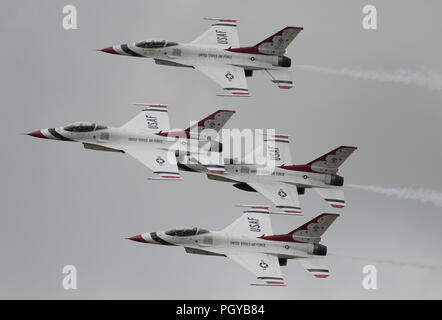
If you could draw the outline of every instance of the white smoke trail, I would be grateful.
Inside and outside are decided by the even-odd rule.
[[[347,184],[347,186],[377,193],[383,194],[389,196],[394,196],[400,199],[406,199],[417,200],[423,203],[429,202],[436,206],[442,206],[442,193],[436,190],[419,188],[419,189],[404,187],[383,187],[368,185],[361,185]]]
[[[307,65],[297,65],[296,68],[313,71],[351,77],[366,80],[373,80],[419,86],[426,87],[433,90],[442,90],[442,74],[430,70],[414,71],[403,69],[398,69],[389,72],[381,70],[365,70],[359,67],[351,68],[343,67],[345,68],[335,68]]]
[[[337,257],[350,259],[355,260],[368,261],[372,263],[378,263],[389,264],[394,266],[403,267],[409,267],[426,269],[437,270],[442,270],[442,266],[438,265],[432,265],[413,263],[399,261],[391,260],[386,260],[376,259],[361,257],[352,256],[339,254],[330,253],[329,255],[337,256]]]

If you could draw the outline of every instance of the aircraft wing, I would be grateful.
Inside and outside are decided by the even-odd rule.
[[[313,189],[328,203],[333,207],[336,208],[341,208],[345,207],[344,192],[342,188],[318,188],[314,187]]]
[[[226,64],[219,65],[195,65],[194,67],[201,72],[210,78],[221,86],[223,90],[223,95],[232,96],[250,96],[245,75],[245,72],[243,68]]]
[[[215,19],[207,18],[207,20],[213,20],[214,22],[208,30],[194,40],[192,43],[197,44],[215,46],[222,48],[239,47],[239,40],[237,27],[236,20],[228,19]]]
[[[264,286],[285,286],[284,280],[282,276],[278,258],[276,256],[263,253],[233,253],[231,254],[226,254],[228,258],[229,258],[236,262],[256,276],[256,281],[251,285]]]
[[[289,89],[293,87],[292,74],[289,70],[283,69],[266,69],[267,74],[271,77],[273,83],[274,83],[281,89]]]
[[[288,214],[303,215],[299,200],[297,189],[295,185],[288,184],[283,182],[275,183],[247,182],[250,186],[269,200],[278,208],[282,210],[284,214]]]
[[[314,257],[310,258],[296,258],[295,261],[299,262],[306,270],[312,273],[315,277],[320,278],[324,278],[328,277],[329,273],[329,267],[327,261],[324,257]]]
[[[152,170],[159,177],[149,178],[155,180],[182,180],[177,166],[176,158],[174,154],[168,156],[169,151],[160,149],[151,149],[136,147],[128,147],[124,148],[125,152]]]

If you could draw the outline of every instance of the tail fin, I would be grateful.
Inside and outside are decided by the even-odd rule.
[[[236,111],[228,110],[218,110],[198,122],[195,123],[186,129],[182,130],[163,132],[162,131],[160,135],[164,136],[184,138],[190,138],[204,140],[212,140],[211,137],[214,131],[204,133],[206,134],[201,134],[202,130],[209,129],[219,132],[220,130],[226,123]]]
[[[202,131],[206,129],[211,129],[219,132],[221,129],[227,122],[235,112],[231,110],[218,110],[183,131],[187,133],[193,133],[192,131],[198,132],[198,135]]]
[[[258,145],[256,148],[244,156],[244,163],[254,163],[256,156],[261,155],[266,158],[267,165],[281,166],[285,164],[292,164],[290,145],[290,136],[281,134],[271,135],[267,134],[263,134],[263,143]]]
[[[257,205],[258,206],[252,205],[254,206],[244,206],[249,208],[243,212],[243,214],[227,227],[222,230],[231,235],[252,235],[259,236],[265,234],[272,234],[272,227],[270,218],[269,213],[269,207],[265,206]]]
[[[295,240],[298,239],[305,242],[316,243],[320,242],[321,238],[323,234],[339,215],[340,214],[327,213],[323,213],[315,218],[294,230],[289,233]]]
[[[142,104],[138,103],[134,105],[146,106],[139,114],[120,127],[123,128],[133,130],[142,131],[150,133],[154,133],[162,131],[168,131],[170,128],[169,119],[167,109],[167,105],[159,104]]]
[[[349,157],[351,153],[357,149],[357,147],[351,146],[341,146],[306,164],[310,166],[313,171],[324,173],[336,173],[340,165]]]
[[[255,45],[254,47],[257,48],[260,53],[267,54],[282,56],[284,55],[287,47],[294,39],[303,28],[301,27],[294,27],[288,26],[271,36]]]

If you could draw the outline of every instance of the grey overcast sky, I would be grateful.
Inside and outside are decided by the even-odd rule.
[[[331,277],[317,280],[292,260],[283,270],[288,287],[262,288],[249,286],[252,275],[228,259],[185,254],[182,248],[141,245],[122,238],[144,232],[161,230],[178,225],[195,225],[217,230],[229,224],[241,214],[238,203],[264,203],[265,199],[254,193],[240,192],[229,184],[213,182],[201,175],[183,173],[184,181],[173,183],[147,181],[152,172],[124,154],[87,151],[79,144],[34,139],[23,134],[37,129],[57,126],[80,120],[93,121],[118,127],[139,112],[134,102],[168,103],[172,127],[185,127],[190,120],[197,120],[221,107],[238,110],[226,127],[233,128],[272,128],[292,136],[292,152],[295,163],[304,163],[342,144],[360,147],[341,168],[347,183],[388,187],[424,188],[441,191],[441,106],[442,90],[391,81],[366,80],[295,67],[301,65],[329,68],[357,68],[390,72],[400,69],[441,73],[441,1],[359,1],[232,1],[191,0],[187,1],[15,1],[0,1],[0,31],[2,42],[0,54],[1,140],[0,298],[73,299],[87,298],[160,299],[375,299],[442,298],[442,208],[428,203],[397,198],[346,187],[347,206],[323,238],[330,254]],[[262,72],[248,80],[252,98],[217,98],[218,86],[194,70],[157,66],[152,60],[113,56],[95,51],[110,45],[157,37],[184,42],[190,41],[210,27],[206,16],[239,19],[239,39],[243,46],[252,45],[288,25],[303,26],[303,30],[288,49],[288,56],[292,57],[295,86],[293,90],[278,90]],[[335,212],[314,193],[307,191],[302,200],[305,217],[275,216],[272,221],[275,234],[287,232],[322,212]],[[78,31],[62,29],[62,7],[68,4],[75,5],[78,11]],[[362,28],[362,8],[367,4],[376,5],[379,29],[367,31]],[[77,267],[79,289],[66,291],[62,286],[62,267],[70,264]],[[377,290],[364,290],[362,267],[373,264],[377,269]]]

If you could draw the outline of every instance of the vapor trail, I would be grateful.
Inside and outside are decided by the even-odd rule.
[[[361,185],[347,184],[347,186],[377,193],[383,194],[389,196],[394,196],[400,199],[406,199],[417,200],[423,203],[429,202],[436,206],[442,206],[442,193],[438,191],[430,189],[425,189],[421,188],[417,189],[405,187],[383,187],[368,185]]]
[[[330,253],[330,255],[336,256],[342,258],[346,258],[354,260],[357,260],[368,261],[372,263],[379,263],[388,264],[401,267],[410,267],[426,269],[437,270],[441,270],[442,266],[436,265],[429,265],[413,263],[396,261],[392,260],[371,259],[371,258],[358,257],[345,255],[337,254]]]
[[[366,80],[373,80],[419,86],[426,87],[432,90],[442,90],[442,74],[430,70],[414,71],[403,69],[398,69],[389,72],[381,70],[365,70],[358,67],[350,68],[346,67],[342,68],[335,68],[307,65],[297,65],[296,68],[307,70],[344,76]]]

